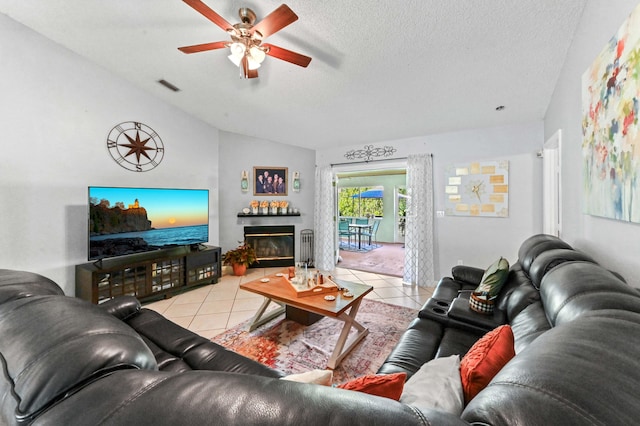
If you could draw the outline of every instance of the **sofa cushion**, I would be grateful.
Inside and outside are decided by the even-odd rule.
[[[554,328],[541,335],[502,369],[488,386],[469,403],[462,414],[463,419],[470,423],[498,425],[636,425],[640,414],[640,405],[638,401],[638,384],[640,377],[637,355],[640,351],[640,314],[616,309],[590,312],[570,322]]]
[[[142,336],[147,341],[151,342],[151,346],[162,370],[182,371],[186,369],[223,371],[278,378],[283,376],[282,373],[225,348],[168,320],[158,313],[149,309],[143,308],[138,314],[127,318],[126,323]]]
[[[513,335],[510,325],[503,325],[491,331],[484,336],[474,344],[461,361],[460,371],[463,389],[466,403],[468,403],[483,389],[511,358],[515,357]]]
[[[594,263],[582,261],[568,261],[557,266],[546,274],[542,280],[540,291],[543,305],[549,322],[555,326],[571,321],[587,312],[603,309],[616,309],[640,312],[640,292],[619,279],[615,274]]]
[[[532,284],[538,289],[540,288],[540,284],[544,275],[560,264],[569,261],[574,261],[578,260],[596,263],[591,257],[586,254],[576,250],[570,249],[552,249],[542,253],[533,261],[529,270],[529,274]]]
[[[539,336],[551,328],[546,316],[544,309],[540,301],[536,301],[520,312],[510,323],[514,337],[514,346],[516,355],[524,349]]]
[[[64,295],[62,289],[53,281],[41,275],[30,272],[0,269],[0,304],[13,300],[38,295]]]
[[[18,401],[15,410],[17,419],[27,422],[47,407],[95,380],[120,369],[156,369],[156,362],[151,352],[134,330],[96,306],[79,299],[62,296],[33,296],[0,304],[0,351],[11,388],[2,390],[14,394]]]
[[[540,299],[539,291],[534,287],[529,277],[522,269],[520,263],[515,263],[511,268],[507,279],[496,302],[496,310],[505,312],[506,318],[505,322],[510,322],[516,315],[532,303]]]
[[[390,374],[368,375],[357,378],[337,386],[337,388],[361,392],[392,399],[397,401],[400,399],[407,376],[406,372]]]
[[[416,318],[409,325],[383,364],[376,373],[387,374],[402,372],[407,373],[407,377],[411,377],[423,364],[434,358],[441,342],[443,327],[440,323],[431,320],[420,318]]]
[[[528,274],[531,265],[537,256],[545,251],[558,248],[568,249],[572,249],[571,246],[556,236],[544,234],[538,234],[530,237],[522,243],[518,252],[518,260],[526,274]]]
[[[459,415],[464,407],[464,400],[460,372],[460,358],[457,354],[447,357],[434,359],[425,364],[405,383],[400,402],[419,408],[422,412],[428,409],[436,409]]]

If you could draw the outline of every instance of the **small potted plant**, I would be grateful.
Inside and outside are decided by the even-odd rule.
[[[245,274],[247,267],[254,263],[258,262],[254,248],[244,243],[235,249],[230,250],[223,254],[222,259],[224,265],[231,265],[236,276],[241,276]]]

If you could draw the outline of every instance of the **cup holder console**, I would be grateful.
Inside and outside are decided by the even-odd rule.
[[[446,319],[448,316],[449,304],[448,302],[431,298],[426,303],[421,312],[421,316],[440,320]]]

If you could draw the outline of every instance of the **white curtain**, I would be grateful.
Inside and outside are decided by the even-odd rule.
[[[432,286],[434,282],[433,233],[433,163],[431,154],[418,154],[407,157],[407,207],[405,237],[405,257],[403,283],[407,285]]]
[[[315,199],[314,214],[315,234],[314,238],[315,244],[315,267],[320,270],[325,271],[330,271],[334,269],[336,263],[335,248],[334,249],[335,241],[336,227],[334,222],[335,216],[336,201],[334,196],[335,192],[333,185],[333,174],[331,166],[325,166],[316,168],[315,187]]]

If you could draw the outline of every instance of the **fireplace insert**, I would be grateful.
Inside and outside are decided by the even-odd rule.
[[[258,263],[254,263],[251,267],[267,267],[290,266],[294,266],[295,246],[295,226],[246,226],[244,229],[244,237],[246,244],[252,246],[256,252]]]

